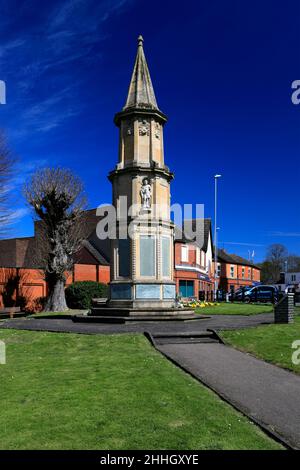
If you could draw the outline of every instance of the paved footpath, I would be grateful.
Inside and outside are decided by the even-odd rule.
[[[166,344],[158,345],[157,349],[174,361],[255,421],[276,434],[292,447],[300,450],[300,376],[260,360],[222,344],[208,343],[185,344]]]
[[[274,316],[271,312],[266,314],[262,314],[250,316],[226,315],[212,315],[210,318],[197,320],[185,321],[142,322],[122,324],[92,323],[76,323],[69,319],[46,319],[30,318],[7,320],[0,322],[0,328],[10,328],[28,330],[77,333],[88,334],[142,333],[146,331],[154,334],[168,332],[172,333],[181,332],[196,332],[206,330],[207,328],[220,330],[221,329],[235,329],[244,328],[273,323]]]

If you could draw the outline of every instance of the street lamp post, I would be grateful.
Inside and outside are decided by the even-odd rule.
[[[214,265],[215,269],[214,275],[215,279],[214,286],[214,299],[217,300],[218,280],[218,253],[217,232],[217,199],[218,183],[218,179],[221,178],[221,175],[217,174],[214,176],[215,186],[215,210],[214,231],[214,242],[215,250],[214,257],[215,261]]]

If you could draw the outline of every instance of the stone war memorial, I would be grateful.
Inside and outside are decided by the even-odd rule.
[[[173,258],[174,224],[170,218],[170,183],[174,176],[164,162],[164,149],[163,132],[167,117],[158,107],[143,48],[143,38],[139,35],[137,55],[125,105],[121,112],[115,115],[114,121],[119,130],[119,160],[115,168],[108,176],[112,186],[114,208],[117,209],[126,202],[125,210],[117,212],[116,236],[111,241],[111,268],[109,297],[106,303],[95,300],[92,308],[91,315],[117,316],[141,319],[153,318],[158,319],[186,319],[195,317],[193,311],[176,306],[176,291],[173,272]]]

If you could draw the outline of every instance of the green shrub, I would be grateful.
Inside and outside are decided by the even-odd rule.
[[[106,297],[108,290],[108,286],[104,284],[92,281],[79,281],[81,282],[76,282],[68,286],[65,291],[66,295],[66,299],[68,307],[72,309],[82,309],[91,308],[92,298],[97,298]]]

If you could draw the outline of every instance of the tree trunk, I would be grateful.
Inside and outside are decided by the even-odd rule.
[[[59,279],[52,280],[48,283],[49,289],[49,293],[44,310],[44,311],[57,312],[63,312],[69,310],[66,303],[65,292],[65,283],[63,279],[59,278]]]

